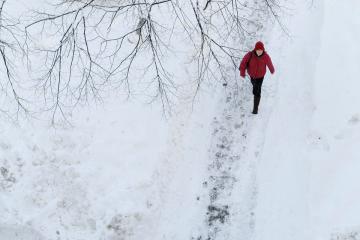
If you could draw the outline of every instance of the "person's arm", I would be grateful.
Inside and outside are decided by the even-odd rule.
[[[274,75],[275,69],[272,62],[271,58],[268,54],[267,57],[267,63],[266,63],[272,75],[273,73]]]
[[[242,60],[239,68],[240,72],[240,76],[244,78],[245,78],[246,70],[249,59],[250,61],[251,52],[250,52],[246,54]]]

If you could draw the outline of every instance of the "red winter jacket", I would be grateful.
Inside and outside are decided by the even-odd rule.
[[[245,77],[245,76],[246,69],[250,77],[255,79],[258,78],[262,78],[265,76],[266,72],[266,66],[267,66],[272,74],[273,74],[275,70],[270,57],[264,50],[264,52],[261,56],[257,56],[257,54],[253,51],[248,53],[247,53],[242,60],[239,68],[241,77]]]

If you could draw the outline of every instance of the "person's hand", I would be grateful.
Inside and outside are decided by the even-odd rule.
[[[240,77],[245,79],[245,75],[240,74]]]

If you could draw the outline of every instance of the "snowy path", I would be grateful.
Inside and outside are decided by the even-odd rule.
[[[264,133],[271,109],[266,99],[262,105],[262,118],[257,119],[251,112],[253,98],[251,85],[249,79],[241,79],[238,72],[231,68],[228,72],[234,72],[234,77],[227,79],[228,87],[222,87],[220,82],[217,86],[210,105],[201,101],[202,108],[207,110],[200,119],[194,120],[201,122],[201,131],[193,124],[194,118],[191,124],[181,121],[175,125],[174,139],[170,145],[170,154],[165,157],[168,161],[163,164],[161,181],[159,193],[164,191],[159,224],[155,239],[179,239],[208,240],[235,239],[241,236],[245,239],[253,238],[255,222],[254,212],[256,203],[257,188],[256,183],[256,166],[263,143],[263,135],[253,135],[251,128],[255,127]],[[256,10],[252,17],[259,25],[263,25],[259,35],[247,39],[247,46],[250,50],[255,43],[268,28],[267,21],[263,19],[265,14]],[[264,88],[264,97],[273,98],[275,82],[268,82]]]
[[[210,150],[211,161],[208,167],[208,180],[204,182],[204,186],[208,191],[209,203],[207,207],[206,220],[208,227],[208,231],[202,239],[231,239],[231,225],[235,224],[240,226],[239,231],[245,236],[250,237],[253,227],[254,217],[252,213],[255,194],[255,187],[254,176],[255,170],[252,162],[241,161],[246,151],[246,140],[248,136],[248,125],[250,121],[249,111],[246,106],[251,94],[246,93],[246,98],[240,98],[238,90],[230,90],[224,100],[220,104],[224,109],[221,115],[214,118],[213,125],[214,130]],[[236,187],[240,187],[242,191],[235,196],[234,194]],[[235,218],[239,217],[241,214],[240,222],[235,222]],[[247,92],[250,90],[242,88],[241,92]],[[242,87],[247,87],[243,83]]]
[[[263,101],[260,108],[260,115],[256,116],[251,114],[253,100],[252,89],[249,79],[241,79],[237,75],[238,86],[234,88],[227,88],[224,92],[223,98],[218,102],[218,109],[222,109],[213,120],[212,127],[213,131],[209,154],[210,162],[208,166],[208,178],[203,184],[208,193],[208,202],[205,222],[207,223],[206,230],[201,236],[194,239],[218,240],[237,239],[240,235],[242,239],[253,239],[256,221],[255,210],[257,199],[257,166],[264,142],[264,134],[269,117],[271,113],[271,100],[274,96],[276,84],[271,78],[271,76],[267,76],[265,82],[263,92]]]

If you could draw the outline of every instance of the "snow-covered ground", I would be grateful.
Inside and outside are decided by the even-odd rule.
[[[360,197],[358,185],[360,166],[360,153],[358,149],[360,141],[360,123],[359,119],[360,107],[359,81],[357,77],[360,72],[357,59],[360,47],[353,43],[360,39],[359,30],[360,19],[356,12],[360,11],[360,3],[356,1],[341,2],[330,0],[314,1],[313,5],[299,2],[295,5],[296,15],[290,20],[291,40],[284,43],[278,56],[277,91],[270,120],[267,124],[264,145],[259,166],[258,178],[259,192],[256,216],[256,239],[359,239],[360,215]],[[278,45],[279,39],[273,39],[272,44]]]
[[[136,101],[124,102],[112,96],[102,105],[80,110],[72,120],[74,127],[52,128],[41,122],[23,122],[18,125],[0,124],[0,240],[65,240],[95,239],[132,240],[142,239],[157,240],[193,239],[198,240],[228,239],[285,240],[302,239],[341,240],[360,239],[360,190],[358,186],[360,167],[360,100],[358,75],[360,71],[357,55],[360,51],[360,16],[360,3],[356,0],[341,1],[331,0],[314,1],[292,1],[288,8],[292,15],[282,18],[290,33],[288,37],[277,23],[270,22],[269,27],[257,37],[262,37],[276,67],[276,76],[266,76],[259,116],[251,116],[250,111],[252,98],[249,81],[240,79],[237,71],[227,87],[222,87],[220,82],[202,89],[194,105],[189,101],[179,102],[172,117],[165,119],[159,106],[142,104]],[[251,46],[256,39],[249,39],[246,45]]]

